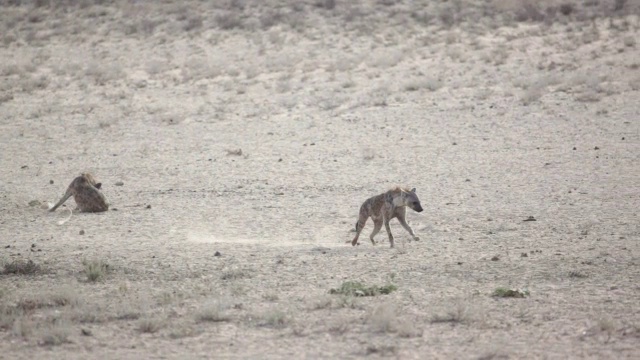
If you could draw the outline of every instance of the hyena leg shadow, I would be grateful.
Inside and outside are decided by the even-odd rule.
[[[413,240],[418,241],[421,239],[415,235],[412,229],[408,224],[404,216],[397,216],[398,219],[400,223],[409,233],[412,236]]]
[[[376,243],[374,239],[375,235],[377,235],[381,229],[383,222],[383,221],[379,219],[380,220],[374,220],[374,228],[371,234],[370,235],[370,239],[373,245],[376,245]]]

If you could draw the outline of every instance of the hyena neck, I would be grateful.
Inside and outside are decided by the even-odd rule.
[[[391,204],[395,207],[399,207],[406,206],[403,196],[400,194],[394,196],[392,195],[390,200]]]

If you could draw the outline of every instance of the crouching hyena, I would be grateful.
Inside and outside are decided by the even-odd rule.
[[[100,212],[107,211],[109,207],[109,204],[106,198],[100,191],[101,187],[101,183],[96,182],[92,175],[88,173],[82,173],[80,176],[76,177],[68,187],[64,195],[54,206],[49,209],[50,213],[54,211],[70,197],[73,196],[78,207],[81,212]]]
[[[406,206],[417,212],[423,211],[418,197],[415,192],[415,188],[408,190],[398,187],[382,194],[369,198],[362,204],[359,214],[359,218],[356,224],[356,233],[355,238],[350,242],[354,246],[358,244],[358,239],[369,217],[373,218],[374,228],[370,236],[371,243],[375,246],[374,236],[380,231],[383,224],[384,223],[389,238],[390,246],[394,248],[394,239],[389,226],[389,221],[395,217],[397,217],[402,226],[408,231],[414,240],[419,240],[411,228],[406,221]]]

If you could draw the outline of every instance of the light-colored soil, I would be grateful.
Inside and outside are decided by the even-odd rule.
[[[624,8],[613,12],[614,0],[589,7],[575,6],[566,17],[549,1],[527,7],[524,1],[458,2],[369,1],[365,2],[277,2],[121,2],[104,5],[71,1],[69,6],[4,5],[0,13],[0,255],[0,357],[14,359],[357,358],[446,359],[553,358],[640,358],[640,340],[640,20],[637,2],[628,1]],[[395,220],[391,223],[398,247],[390,249],[383,229],[374,248],[368,241],[369,222],[358,247],[350,247],[359,207],[364,200],[397,184],[416,188],[426,211],[407,215],[421,242],[414,242]],[[74,177],[86,170],[95,175],[113,208],[105,213],[68,215],[74,200],[50,214],[45,206],[58,200]],[[352,279],[370,285],[396,284],[397,292],[371,297],[330,296],[329,291]],[[29,259],[42,268],[33,275],[8,274],[9,267]],[[529,290],[526,298],[496,298],[491,295],[499,287]],[[96,282],[89,281],[86,271],[90,264],[104,264]]]

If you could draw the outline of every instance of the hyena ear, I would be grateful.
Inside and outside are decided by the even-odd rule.
[[[416,188],[412,188],[410,191],[410,192],[415,193],[416,192]]]

